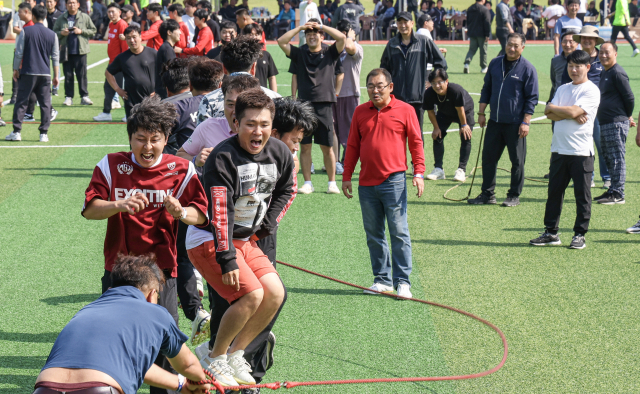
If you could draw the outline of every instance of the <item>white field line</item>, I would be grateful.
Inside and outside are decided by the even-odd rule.
[[[106,58],[87,66],[87,70],[88,70],[97,66],[104,63],[109,61],[109,58]],[[66,78],[64,76],[59,79],[61,81],[62,81]],[[88,82],[91,83],[104,83],[104,81],[100,82]]]

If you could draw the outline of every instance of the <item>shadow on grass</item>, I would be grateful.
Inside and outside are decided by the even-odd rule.
[[[287,345],[278,345],[284,347],[304,353],[310,354],[321,357],[334,360],[361,367],[367,370],[379,372],[389,375],[390,378],[399,378],[403,377],[394,374],[388,371],[370,367],[364,364],[358,363],[351,360],[341,358],[326,354],[324,354]],[[426,386],[420,382],[404,382],[407,383],[411,383],[416,386],[426,390],[431,393],[436,394],[439,392],[431,388]],[[386,390],[381,390],[379,391],[383,392]]]
[[[525,247],[529,248],[531,246],[526,242],[513,243],[503,242],[486,242],[480,241],[458,240],[440,240],[436,239],[428,240],[420,240],[412,239],[411,242],[414,243],[422,243],[434,245],[445,246],[468,246],[509,247]]]
[[[91,178],[93,169],[74,168],[6,168],[6,170],[13,171],[45,171],[32,174],[30,175],[34,176],[61,177]]]
[[[47,356],[0,356],[0,365],[2,368],[15,369],[35,369],[39,370],[43,367],[47,359]]]
[[[634,240],[596,240],[591,242],[602,243],[606,243],[604,244],[610,243],[629,244],[640,244],[640,240],[636,240],[638,239]]]
[[[83,303],[89,303],[94,301],[101,296],[97,293],[89,293],[87,294],[78,294],[63,296],[45,298],[40,300],[40,301],[50,305],[54,306],[62,304]]]
[[[295,288],[287,287],[287,293],[303,294],[324,295],[335,295],[339,296],[350,295],[348,296],[359,295],[363,293],[359,290],[351,290],[329,289],[323,289],[301,288]]]
[[[44,343],[54,343],[59,333],[58,332],[36,333],[38,334],[28,333],[19,333],[0,331],[0,340],[4,340],[14,342],[21,342]]]
[[[534,228],[504,228],[503,231],[509,231],[530,232],[540,232],[544,226]],[[589,229],[589,233],[620,233],[620,234],[624,233],[626,234],[625,230],[615,229]],[[564,231],[569,232],[574,231],[567,227]],[[609,242],[607,241],[601,241],[604,242]],[[600,241],[595,241],[598,242]]]

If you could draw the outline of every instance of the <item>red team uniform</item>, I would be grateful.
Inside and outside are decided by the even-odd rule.
[[[163,43],[163,41],[159,33],[159,28],[162,23],[162,19],[154,23],[150,26],[149,30],[141,33],[141,37],[142,41],[148,41],[146,46],[154,49],[158,50]]]
[[[193,56],[193,55],[200,56],[205,56],[208,52],[213,46],[213,35],[210,28],[207,26],[200,30],[197,37],[197,41],[195,47],[190,48],[186,48],[183,50],[183,54]]]
[[[182,22],[179,22],[181,33],[180,39],[176,46],[183,49],[183,50],[188,47],[190,33],[186,23]],[[179,57],[188,57],[188,55],[187,55],[183,53],[176,55]]]
[[[120,152],[106,155],[96,166],[89,186],[85,192],[86,196],[83,211],[95,197],[107,201],[124,200],[138,192],[144,194],[149,199],[149,204],[146,208],[134,215],[123,211],[108,218],[107,231],[104,245],[105,269],[110,272],[118,253],[140,255],[151,253],[156,255],[158,268],[171,271],[171,277],[177,277],[177,260],[176,241],[178,229],[178,220],[173,218],[163,205],[164,198],[169,194],[177,198],[183,207],[193,206],[203,213],[207,213],[207,197],[196,173],[194,165],[187,160],[165,153],[152,168],[139,167],[132,152]]]
[[[117,55],[128,50],[129,49],[126,40],[120,40],[118,35],[123,34],[128,25],[122,18],[116,23],[109,22],[108,39],[108,50],[109,64],[111,64]]]

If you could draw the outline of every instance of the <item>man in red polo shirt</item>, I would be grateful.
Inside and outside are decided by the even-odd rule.
[[[186,23],[182,21],[182,16],[185,15],[185,11],[183,5],[178,3],[175,3],[170,5],[167,9],[169,13],[169,18],[175,20],[179,23],[181,34],[180,39],[176,46],[182,48],[182,49],[187,48],[191,37],[189,29]],[[186,55],[182,54],[177,57],[187,57]]]
[[[418,121],[414,108],[391,95],[393,88],[392,77],[386,69],[373,69],[367,77],[367,91],[371,101],[358,106],[355,111],[349,134],[344,165],[342,189],[347,198],[353,198],[351,178],[359,158],[361,162],[358,190],[364,225],[374,276],[374,284],[364,294],[391,293],[396,287],[398,296],[405,298],[411,298],[409,275],[412,267],[411,243],[407,219],[407,194],[405,174],[407,170],[406,146],[408,142],[414,168],[413,185],[417,187],[418,197],[422,195],[424,187],[424,155],[422,138]],[[388,224],[393,255],[390,256],[385,233],[385,217]]]
[[[199,30],[195,47],[183,49],[177,46],[173,48],[176,54],[181,54],[192,56],[205,56],[208,51],[212,49],[213,34],[207,23],[208,16],[207,11],[203,9],[200,9],[194,12],[194,21],[196,26]]]
[[[147,17],[152,23],[148,31],[142,32],[141,37],[142,41],[148,41],[146,46],[154,49],[158,50],[163,42],[162,38],[160,36],[159,32],[159,28],[162,22],[160,14],[162,10],[162,5],[159,3],[152,3],[147,8]]]

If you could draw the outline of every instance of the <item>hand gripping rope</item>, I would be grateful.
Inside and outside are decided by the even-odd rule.
[[[268,388],[274,390],[282,388],[291,388],[299,386],[309,386],[374,383],[403,382],[442,381],[472,379],[486,376],[495,372],[502,368],[506,361],[508,353],[508,346],[505,335],[497,326],[486,320],[470,313],[453,307],[429,301],[413,298],[403,298],[394,294],[377,292],[381,295],[393,298],[398,298],[434,306],[445,309],[467,316],[480,322],[488,326],[492,329],[500,336],[503,347],[503,353],[502,360],[496,366],[489,370],[473,374],[452,376],[421,377],[368,379],[333,380],[325,381],[290,382],[290,381],[251,385],[247,385],[223,387],[212,375],[205,370],[210,379],[198,382],[188,381],[192,384],[203,384],[210,383],[222,394],[227,390],[239,390],[251,388]],[[373,290],[354,284],[327,276],[290,264],[279,261],[277,263],[291,268],[342,284],[363,290]]]
[[[480,129],[482,130],[480,139],[480,143],[475,167],[471,171],[472,175],[472,179],[469,190],[467,196],[461,199],[455,199],[447,197],[448,193],[462,185],[466,180],[461,182],[444,192],[443,198],[450,201],[454,201],[458,202],[468,200],[471,194],[472,189],[474,182],[477,170],[483,168],[478,166],[479,160],[480,155],[482,151],[482,147],[484,139],[484,134],[485,128],[483,127]],[[544,183],[548,183],[548,181],[525,177],[525,179],[535,182]],[[512,171],[499,167],[496,169],[510,173]]]

